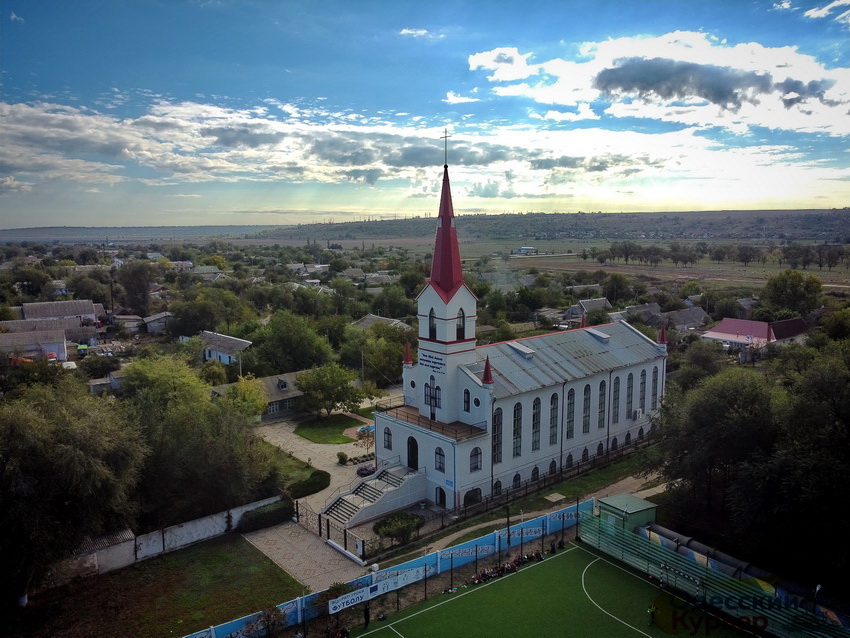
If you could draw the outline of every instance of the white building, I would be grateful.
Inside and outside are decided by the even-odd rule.
[[[377,476],[331,503],[324,513],[350,525],[380,516],[389,511],[423,501],[453,510],[514,487],[643,438],[650,426],[647,416],[658,408],[664,391],[666,345],[663,330],[657,344],[626,323],[621,322],[482,346],[476,345],[477,298],[464,282],[446,165],[444,175],[430,281],[418,297],[418,362],[414,364],[406,353],[403,372],[404,404],[375,414]]]

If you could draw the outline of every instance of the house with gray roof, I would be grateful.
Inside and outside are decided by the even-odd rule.
[[[290,415],[296,412],[297,401],[304,393],[296,386],[296,378],[300,371],[263,377],[258,379],[263,385],[267,401],[267,406],[262,416],[262,420],[272,420]],[[212,391],[215,396],[223,396],[229,388],[236,384],[226,384],[213,387]]]

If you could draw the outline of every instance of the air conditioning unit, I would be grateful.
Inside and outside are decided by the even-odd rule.
[[[642,409],[638,409],[634,411],[634,415],[633,420],[638,420],[642,418],[643,416],[643,411]]]

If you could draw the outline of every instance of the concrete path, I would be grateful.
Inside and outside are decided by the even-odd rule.
[[[312,592],[322,591],[335,582],[347,582],[365,574],[368,568],[361,567],[345,556],[329,546],[315,534],[307,530],[299,524],[291,522],[250,533],[245,535],[246,539]]]

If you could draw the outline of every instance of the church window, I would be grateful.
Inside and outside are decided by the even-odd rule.
[[[659,372],[657,366],[654,366],[652,374],[651,407],[654,411],[657,407],[658,397],[658,376]]]
[[[617,437],[614,437],[611,442],[611,451],[616,451],[618,447],[618,441]]]
[[[632,414],[633,404],[633,375],[634,374],[630,373],[627,378],[626,397],[626,410],[627,418],[631,418]]]
[[[565,467],[568,468],[572,468],[573,464],[573,458],[572,454],[569,454],[565,462]]]
[[[493,427],[492,450],[492,460],[493,464],[500,463],[502,460],[502,426],[503,414],[501,408],[497,408],[493,414]]]
[[[392,450],[392,431],[387,427],[385,427],[384,432],[384,448],[388,450]]]
[[[591,392],[591,388],[589,384],[587,384],[584,389],[583,400],[583,424],[582,430],[583,434],[589,433],[590,429]]]
[[[497,496],[501,494],[502,490],[502,486],[501,481],[496,481],[493,486],[492,494],[493,496]]]
[[[599,386],[598,411],[598,420],[597,424],[598,428],[605,428],[605,411],[607,398],[606,395],[606,381],[602,380]]]
[[[539,398],[535,398],[533,403],[532,418],[532,451],[540,450],[541,409],[541,402]]]
[[[612,409],[612,423],[617,424],[619,421],[619,414],[620,392],[620,378],[615,376],[613,384]]]
[[[603,455],[604,453],[604,448],[602,443],[600,442],[597,447],[596,456],[598,457]]]
[[[567,418],[566,439],[572,439],[574,435],[575,411],[575,393],[574,389],[569,389],[567,396]]]
[[[625,438],[625,443],[626,445],[630,445],[631,443],[631,436],[630,432],[627,432]]]
[[[646,407],[646,376],[647,378],[646,370],[642,370],[640,376],[639,406],[642,411],[645,411]]]
[[[477,408],[480,407],[481,403],[479,398],[475,398],[473,401],[473,405]]]
[[[411,380],[410,383],[410,387],[415,390],[416,384],[414,380]]]
[[[468,389],[464,389],[463,394],[463,409],[466,413],[470,411],[470,393]]]
[[[535,481],[539,480],[539,467],[535,466],[532,471],[531,476],[531,481]]]
[[[433,307],[429,314],[429,318],[428,329],[429,339],[436,340],[437,336],[436,316]]]
[[[456,337],[457,340],[461,340],[465,339],[465,324],[466,318],[463,309],[460,309],[457,316]]]
[[[513,412],[513,446],[512,450],[514,458],[521,456],[522,421],[522,404],[518,402],[514,405]]]
[[[552,460],[549,465],[549,475],[553,475],[557,473],[557,465],[555,461],[556,460]]]
[[[435,380],[434,376],[430,376],[430,383],[426,383],[424,388],[425,400],[425,404],[435,408],[441,408],[441,388],[435,385]]]
[[[521,477],[519,473],[516,473],[513,478],[512,485],[513,489],[517,489],[521,487]]]
[[[581,460],[583,462],[587,462],[589,459],[589,453],[587,448],[584,448],[582,453]]]
[[[470,454],[470,472],[478,471],[482,469],[482,452],[480,447],[475,447]]]
[[[558,424],[558,397],[557,393],[553,393],[550,399],[550,423],[549,444],[553,445],[557,444]]]
[[[437,447],[435,451],[435,468],[437,471],[444,472],[445,470],[445,453],[441,447]]]

